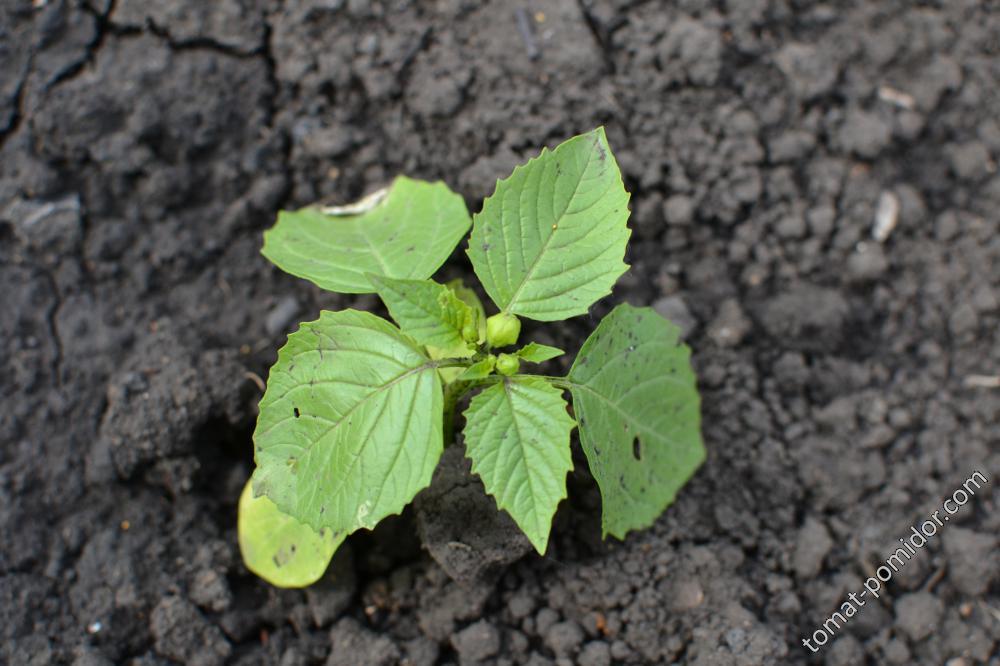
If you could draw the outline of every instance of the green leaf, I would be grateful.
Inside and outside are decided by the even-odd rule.
[[[496,356],[491,354],[486,357],[466,368],[458,378],[463,381],[482,379],[490,375],[496,366]]]
[[[570,449],[570,433],[576,422],[568,415],[562,392],[540,377],[506,378],[475,396],[465,412],[466,424],[464,431],[468,457],[473,461],[472,470],[482,478],[486,491],[495,497],[499,508],[509,513],[540,554],[546,551],[552,519],[560,500],[566,496],[566,475],[572,468]]]
[[[463,340],[463,328],[467,326],[477,328],[476,313],[448,287],[429,280],[398,279],[368,274],[369,279],[386,305],[393,318],[408,335],[421,344],[441,350],[442,357],[469,357],[475,352],[475,347]]]
[[[690,362],[690,350],[679,342],[679,329],[649,308],[637,308],[624,304],[615,308],[599,325],[581,349],[566,379],[571,391],[583,449],[601,492],[603,505],[602,532],[622,539],[628,531],[651,525],[704,460],[705,454],[700,428],[700,400]]]
[[[446,286],[453,290],[457,297],[476,312],[476,320],[479,333],[477,341],[479,343],[484,342],[486,335],[486,316],[483,304],[474,290],[464,285],[463,281],[459,278],[448,282]]]
[[[345,293],[367,293],[375,291],[365,274],[370,273],[397,278],[425,279],[431,276],[448,257],[469,228],[471,221],[463,199],[441,182],[430,183],[400,176],[396,178],[384,196],[369,198],[354,206],[329,209],[313,206],[292,212],[281,211],[275,226],[264,234],[263,255],[284,271],[311,281],[324,289]]]
[[[502,311],[542,321],[559,320],[586,313],[590,305],[607,293],[628,266],[622,261],[630,232],[627,227],[629,194],[624,189],[621,174],[608,145],[603,127],[561,143],[552,153],[544,149],[538,157],[515,169],[509,178],[498,182],[495,193],[484,201],[482,211],[475,216],[468,252],[475,270],[490,297]]]
[[[563,350],[555,347],[544,345],[535,342],[531,342],[516,352],[517,356],[526,361],[534,363],[540,363],[565,354]]]
[[[427,358],[423,350],[390,323],[369,313],[350,310],[322,313],[319,320],[302,324],[288,339],[270,373],[254,435],[256,468],[253,477],[255,493],[267,495],[281,511],[318,530],[325,527],[339,533],[374,527],[384,516],[400,512],[419,490],[427,486],[442,451],[442,389],[435,362]]]
[[[334,553],[346,537],[346,532],[336,533],[328,528],[322,528],[318,533],[310,527],[279,511],[275,504],[265,496],[253,497],[252,484],[249,480],[243,490],[238,503],[238,541],[244,562],[248,569],[274,586],[286,588],[304,587],[313,583],[323,575]]]
[[[471,308],[474,314],[478,336],[476,342],[481,343],[485,340],[486,330],[486,319],[483,305],[475,291],[465,286],[461,279],[454,279],[445,284],[460,300]],[[451,367],[439,368],[439,373],[446,384],[453,382],[463,374],[463,368]],[[449,354],[449,350],[429,347],[428,352],[432,358],[437,359],[455,357]]]

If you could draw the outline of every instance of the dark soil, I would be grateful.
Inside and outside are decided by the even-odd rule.
[[[965,0],[817,2],[800,0],[559,1],[525,3],[529,36],[520,31],[514,3],[309,0],[4,0],[0,17],[0,396],[0,661],[10,664],[528,664],[1000,664],[1000,388],[1000,173],[1000,15],[994,2]],[[591,316],[525,331],[531,338],[576,349],[614,302],[650,303],[686,325],[702,389],[708,461],[656,525],[621,542],[600,542],[597,490],[580,457],[546,557],[526,554],[517,561],[483,522],[464,534],[414,509],[348,541],[323,584],[306,591],[275,590],[245,571],[235,542],[235,505],[248,473],[257,389],[285,335],[322,308],[379,308],[375,298],[333,296],[280,272],[260,257],[261,234],[279,209],[322,200],[350,202],[399,174],[448,181],[476,208],[496,179],[535,150],[604,123],[633,195],[631,271]],[[976,469],[992,480],[817,655],[801,644],[924,519]],[[427,552],[484,552],[489,569],[451,560],[448,574]],[[460,251],[443,270],[449,277],[472,273]],[[458,499],[472,503],[471,480],[450,479]],[[897,227],[873,237],[877,215],[889,220],[896,208]],[[420,504],[445,506],[440,487]],[[489,515],[471,504],[455,520]]]

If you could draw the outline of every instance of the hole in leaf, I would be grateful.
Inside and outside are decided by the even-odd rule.
[[[632,444],[632,453],[636,461],[641,461],[641,443],[638,437],[634,437]]]
[[[293,413],[295,418],[299,418],[300,416],[300,412],[298,408],[296,407],[293,408]]]

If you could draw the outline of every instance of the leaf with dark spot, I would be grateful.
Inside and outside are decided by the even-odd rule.
[[[277,587],[305,587],[319,579],[325,571],[334,553],[344,539],[344,535],[322,530],[318,533],[311,528],[280,512],[273,502],[264,495],[254,497],[251,483],[247,482],[239,500],[237,532],[240,549],[245,565],[254,573]]]
[[[690,350],[679,341],[679,329],[650,309],[619,305],[600,324],[582,348],[567,377],[580,427],[580,442],[601,492],[603,505],[602,532],[623,538],[628,531],[648,526],[668,507],[705,457],[700,428],[700,401],[690,360]]]

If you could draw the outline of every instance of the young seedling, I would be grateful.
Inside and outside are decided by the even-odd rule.
[[[705,458],[700,431],[700,403],[687,347],[679,342],[678,328],[649,309],[620,304],[595,328],[565,377],[525,374],[522,369],[564,354],[563,350],[532,342],[517,349],[522,318],[552,322],[583,314],[609,291],[624,271],[629,197],[602,128],[569,140],[514,169],[471,220],[462,198],[443,185],[398,177],[389,188],[349,207],[282,212],[265,237],[263,254],[282,269],[334,292],[379,294],[397,325],[362,310],[325,311],[290,335],[271,370],[254,435],[256,469],[239,504],[239,541],[247,567],[277,586],[305,586],[321,576],[338,545],[349,534],[399,512],[428,484],[445,445],[454,442],[455,409],[463,395],[474,393],[464,414],[466,454],[500,509],[507,511],[540,554],[546,551],[553,514],[566,494],[566,474],[573,468],[569,438],[574,427],[602,497],[602,534],[623,538],[631,530],[651,525]],[[440,284],[429,279],[472,226],[467,252],[475,272],[498,312],[488,317],[476,293],[458,281]]]

